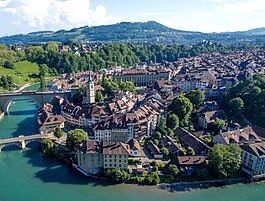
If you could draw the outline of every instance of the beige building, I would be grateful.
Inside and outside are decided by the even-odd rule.
[[[170,75],[170,71],[168,71],[163,68],[159,68],[155,70],[143,69],[127,69],[122,71],[118,73],[114,73],[112,76],[113,80],[115,80],[119,82],[122,81],[124,82],[129,81],[133,82],[135,85],[136,86],[146,86],[152,83],[157,80],[165,79],[169,79]]]
[[[80,145],[79,150],[78,148],[77,155],[78,167],[80,171],[86,174],[95,174],[99,172],[104,169],[104,170],[109,169],[118,169],[127,170],[128,168],[128,157],[130,154],[130,145],[119,142],[100,142],[89,140],[87,140],[87,141]]]
[[[263,141],[259,142],[254,142],[246,144],[245,144],[241,147],[242,149],[242,170],[248,174],[252,176],[257,175],[265,175],[265,142]]]

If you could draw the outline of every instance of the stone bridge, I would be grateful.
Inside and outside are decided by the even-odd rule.
[[[17,145],[19,148],[24,149],[25,149],[28,143],[34,141],[40,141],[45,138],[48,138],[49,136],[45,134],[46,135],[40,134],[35,134],[37,135],[23,136],[24,135],[17,137],[4,139],[0,139],[0,153],[4,147],[8,145]]]
[[[10,105],[11,101],[19,97],[26,97],[31,99],[38,103],[39,105],[40,106],[47,102],[51,102],[54,96],[60,96],[65,99],[70,100],[72,95],[71,96],[71,91],[47,91],[39,92],[33,91],[30,91],[26,92],[16,92],[4,93],[0,93],[0,108],[2,108],[5,113],[7,113]]]

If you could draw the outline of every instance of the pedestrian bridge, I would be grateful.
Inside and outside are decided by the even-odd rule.
[[[46,138],[50,137],[46,134],[38,134],[34,135],[26,136],[20,135],[22,136],[12,138],[0,139],[0,153],[4,147],[8,145],[17,145],[19,148],[24,149],[26,148],[27,144],[33,141],[40,141],[45,138]]]
[[[9,107],[11,104],[12,100],[13,100],[19,97],[25,97],[29,98],[33,100],[39,104],[39,106],[43,105],[44,103],[51,102],[54,97],[56,96],[60,96],[65,99],[70,100],[71,98],[71,91],[46,91],[40,92],[32,91],[29,91],[25,92],[16,92],[4,93],[0,93],[0,110],[2,107],[3,111],[3,112],[8,113]]]

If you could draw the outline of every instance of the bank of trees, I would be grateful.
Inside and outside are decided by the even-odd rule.
[[[209,166],[212,173],[214,175],[220,178],[234,176],[239,170],[241,166],[241,151],[240,146],[236,144],[228,146],[220,144],[216,144],[210,151],[208,159],[209,159]]]
[[[222,106],[225,111],[233,118],[241,118],[242,116],[251,117],[251,120],[254,120],[256,125],[257,124],[261,126],[265,124],[265,76],[257,74],[252,78],[254,79],[249,79],[241,82],[237,85],[235,87],[231,88],[229,92],[224,96]]]
[[[7,90],[13,89],[15,86],[15,84],[13,78],[11,76],[7,75],[8,76],[1,76],[0,79],[0,87]]]
[[[222,52],[229,50],[239,49],[239,47],[221,45],[219,44],[214,44],[204,43],[192,46],[180,45],[165,46],[156,44],[150,45],[135,45],[120,43],[104,44],[102,47],[86,52],[81,48],[78,53],[72,50],[69,52],[66,51],[60,52],[58,46],[59,43],[49,42],[45,44],[31,45],[26,46],[25,52],[13,49],[3,45],[0,45],[0,66],[4,66],[8,68],[12,68],[13,64],[18,61],[27,60],[39,64],[47,64],[49,74],[56,75],[59,73],[71,73],[88,70],[89,65],[93,71],[98,71],[101,69],[116,65],[123,66],[132,66],[140,63],[141,62],[154,63],[173,62],[180,58],[196,56],[202,53],[208,53],[217,51]],[[80,44],[69,43],[72,49],[75,47],[81,47]],[[245,47],[246,50],[249,47]]]

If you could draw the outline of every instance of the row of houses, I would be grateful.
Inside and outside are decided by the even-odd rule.
[[[149,97],[139,102],[134,94],[127,92],[118,95],[113,99],[103,105],[91,104],[86,108],[81,108],[80,106],[76,106],[66,100],[61,101],[60,107],[62,116],[64,117],[67,124],[74,127],[91,128],[93,131],[95,139],[99,141],[112,142],[128,142],[129,140],[134,138],[139,140],[146,136],[150,136],[153,132],[159,122],[161,114],[163,114],[165,110],[165,105],[161,101]]]

